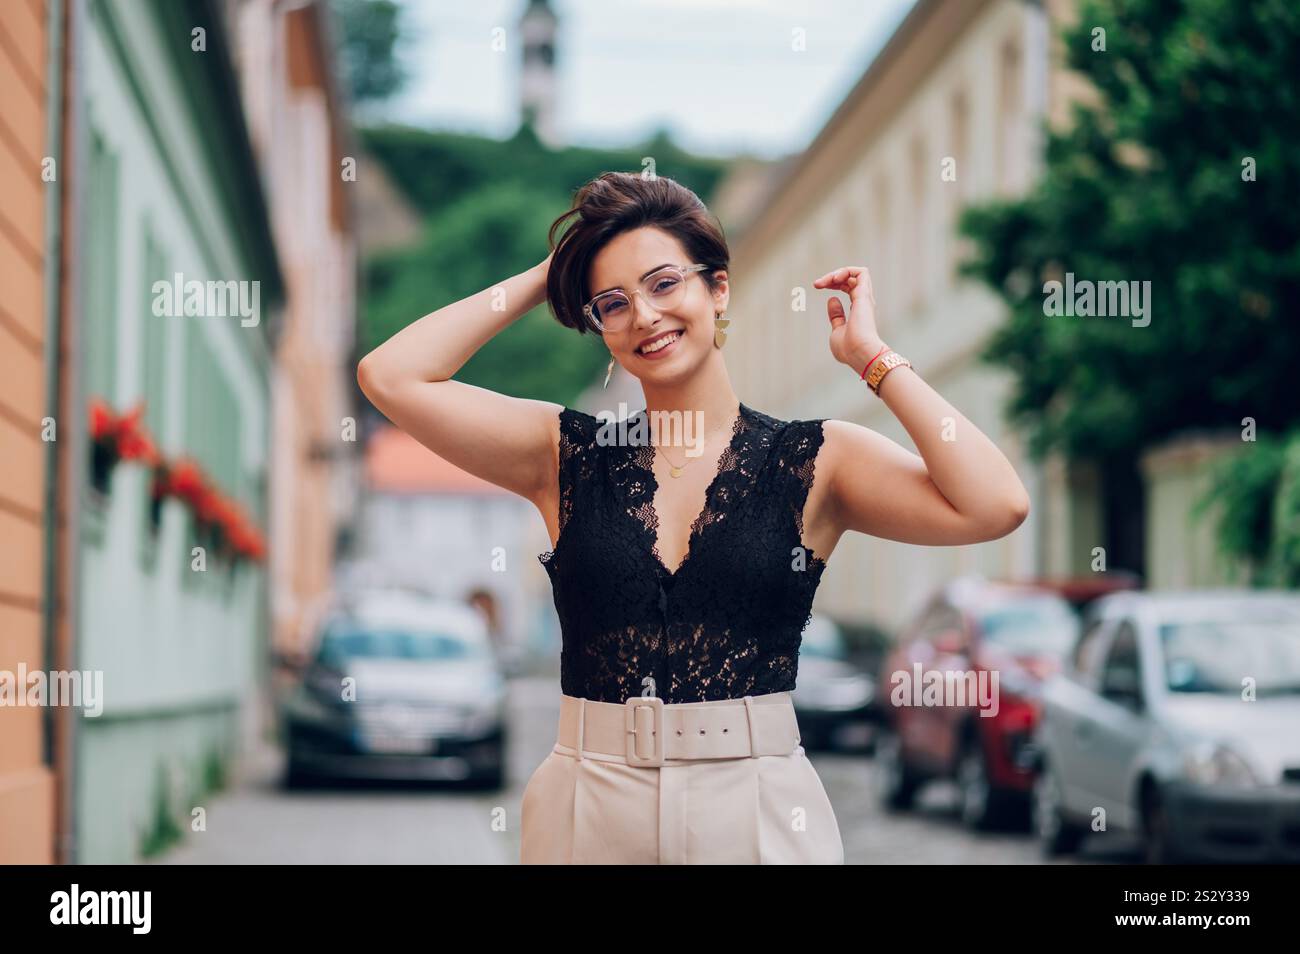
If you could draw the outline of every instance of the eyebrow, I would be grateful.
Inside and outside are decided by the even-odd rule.
[[[638,280],[638,282],[643,281],[653,273],[672,264],[671,262],[666,262],[652,268],[643,273]],[[620,286],[616,286],[612,288],[608,288],[594,294],[593,298],[610,291],[617,290],[625,290]]]

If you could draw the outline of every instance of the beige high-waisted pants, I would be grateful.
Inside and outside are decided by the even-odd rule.
[[[837,821],[824,787],[800,743],[789,693],[783,692],[718,702],[668,704],[642,699],[628,706],[562,696],[558,741],[527,782],[521,805],[521,862],[525,864],[844,864],[844,853]],[[667,738],[665,750],[655,756],[655,735]],[[656,714],[651,701],[669,715]],[[666,730],[651,733],[652,724]]]

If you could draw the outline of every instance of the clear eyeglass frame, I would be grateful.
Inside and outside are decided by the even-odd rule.
[[[710,266],[703,264],[669,265],[655,271],[640,282],[640,287],[633,293],[639,293],[651,308],[662,312],[678,305],[685,288],[685,280],[690,274],[707,270]],[[596,296],[583,307],[583,313],[593,328],[599,333],[622,330],[630,323],[633,310],[630,296],[621,289],[613,289]],[[626,310],[618,316],[620,320],[610,323],[602,321],[597,313],[599,304],[608,300],[621,300],[626,302]],[[661,295],[657,304],[653,291],[655,283],[662,279],[666,273],[676,273],[680,283],[665,295]]]

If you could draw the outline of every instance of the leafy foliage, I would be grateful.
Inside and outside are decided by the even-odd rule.
[[[1245,415],[1257,419],[1261,431],[1281,432],[1300,422],[1300,389],[1295,386],[1300,340],[1295,311],[1300,284],[1300,216],[1295,215],[1294,184],[1300,180],[1300,155],[1293,132],[1300,127],[1300,6],[1289,0],[1082,0],[1077,24],[1064,37],[1069,62],[1099,93],[1097,104],[1077,104],[1068,129],[1047,132],[1045,174],[1026,198],[976,207],[964,214],[960,229],[975,241],[975,255],[963,270],[991,286],[1010,307],[1010,320],[993,335],[982,357],[1010,368],[1016,380],[1009,415],[1027,430],[1034,453],[1055,449],[1082,456],[1126,456],[1189,429],[1236,427]],[[1128,318],[1045,317],[1043,283],[1068,272],[1081,279],[1151,281],[1151,324],[1136,328]],[[1093,50],[1097,27],[1105,31],[1106,51]]]
[[[402,31],[401,6],[393,0],[332,0],[332,7],[338,21],[338,41],[340,53],[352,99],[360,105],[385,100],[401,89],[408,77],[397,55],[397,48]]]
[[[1297,431],[1287,446],[1278,483],[1273,515],[1273,534],[1269,560],[1270,577],[1267,582],[1273,586],[1290,589],[1300,588],[1300,431]]]
[[[1270,542],[1273,538],[1274,516],[1278,485],[1282,474],[1285,443],[1266,433],[1252,444],[1243,444],[1249,451],[1220,460],[1213,469],[1209,488],[1193,509],[1191,516],[1198,518],[1212,507],[1217,507],[1221,515],[1218,534],[1220,550],[1224,554],[1247,562],[1259,571],[1269,557]]]

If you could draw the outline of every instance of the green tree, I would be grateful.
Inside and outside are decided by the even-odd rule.
[[[1028,197],[970,209],[961,225],[977,249],[965,271],[990,285],[1010,306],[1010,319],[991,339],[983,357],[1011,369],[1015,380],[1009,415],[1027,430],[1032,448],[1105,459],[1131,458],[1148,445],[1189,430],[1238,428],[1245,416],[1255,418],[1261,431],[1284,431],[1300,422],[1300,389],[1295,385],[1300,343],[1296,312],[1300,280],[1300,217],[1295,214],[1295,185],[1300,179],[1300,154],[1294,134],[1300,127],[1300,5],[1291,0],[1083,0],[1076,25],[1063,36],[1069,64],[1096,89],[1097,103],[1077,105],[1067,129],[1046,132],[1045,173]],[[1080,279],[1151,281],[1150,324],[1139,328],[1126,318],[1046,317],[1044,283],[1070,272]]]
[[[362,105],[387,99],[402,88],[408,77],[398,57],[398,46],[403,27],[401,6],[394,0],[331,0],[339,30],[338,42],[348,84],[353,101]]]
[[[1039,183],[1024,198],[971,208],[960,224],[976,248],[964,271],[989,285],[1009,306],[1010,319],[992,335],[981,357],[1013,372],[1009,417],[1027,433],[1031,453],[1055,450],[1099,466],[1107,547],[1114,565],[1143,571],[1143,486],[1137,462],[1143,449],[1185,432],[1240,428],[1251,417],[1263,441],[1300,425],[1300,390],[1294,386],[1300,339],[1295,310],[1300,283],[1300,218],[1294,214],[1294,183],[1300,180],[1300,156],[1293,131],[1300,127],[1300,6],[1290,0],[1081,0],[1077,21],[1063,36],[1068,65],[1090,83],[1096,99],[1077,104],[1065,128],[1045,131],[1045,168]],[[1228,468],[1250,480],[1220,482],[1220,547],[1264,566],[1264,578],[1285,578],[1284,561],[1300,554],[1289,515],[1297,498],[1276,453],[1237,461]],[[1145,326],[1126,317],[1059,317],[1046,315],[1047,283],[1070,274],[1088,281],[1150,282]],[[1251,532],[1231,525],[1232,515],[1247,516]]]

